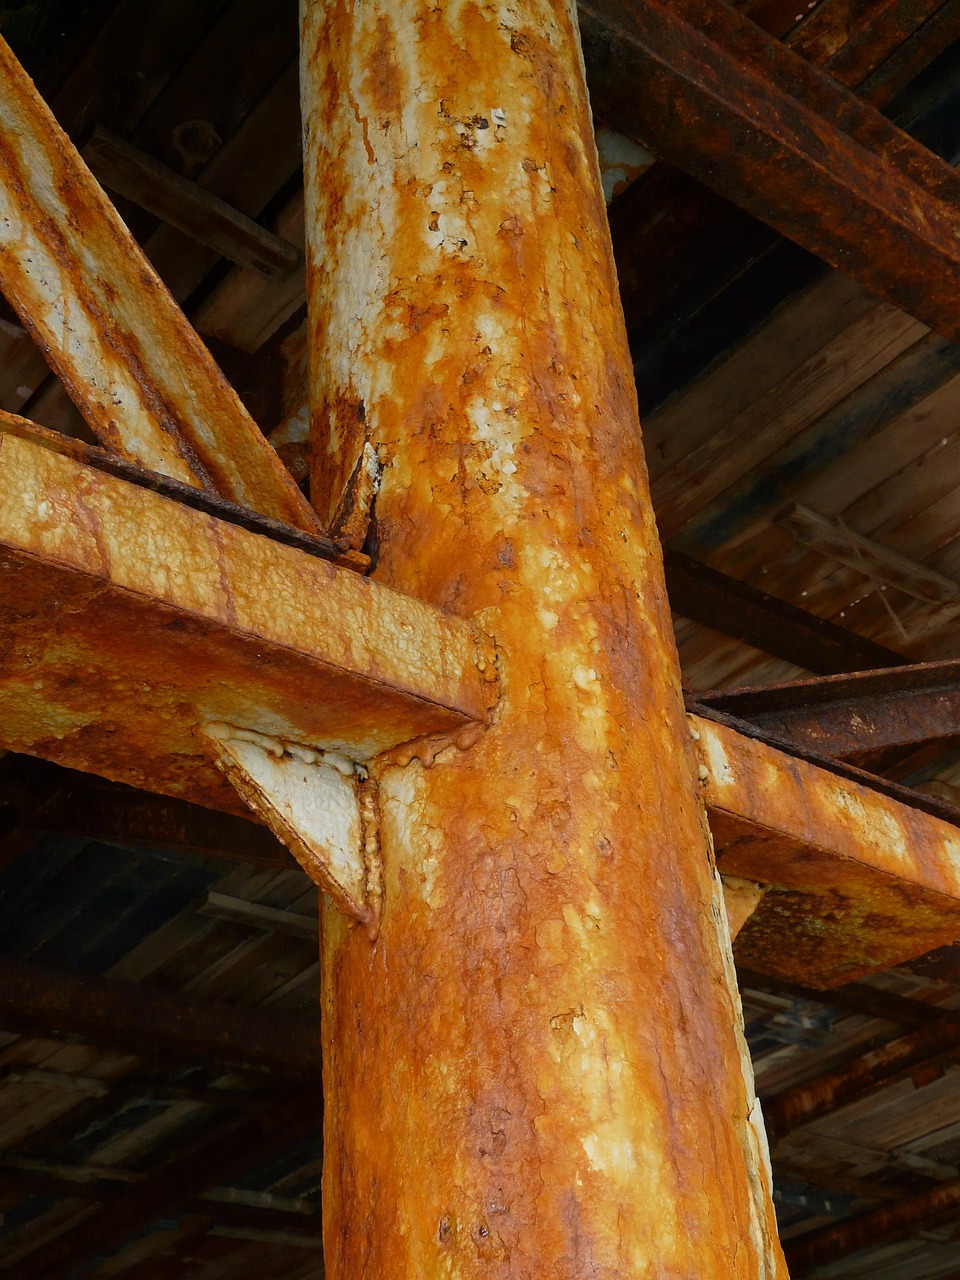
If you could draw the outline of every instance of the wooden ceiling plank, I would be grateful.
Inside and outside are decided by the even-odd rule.
[[[113,1203],[29,1254],[30,1280],[57,1280],[74,1272],[90,1259],[111,1252],[149,1224],[189,1205],[195,1197],[212,1186],[226,1184],[242,1172],[266,1160],[320,1124],[318,1094],[294,1093],[283,1103],[261,1110],[259,1114],[205,1145],[200,1151],[191,1150],[146,1182],[137,1194]]]
[[[117,451],[183,481],[210,488],[293,525],[315,531],[320,527],[316,516],[161,283],[5,43],[0,43],[0,66],[6,90],[0,102],[0,131],[5,139],[0,200],[0,284],[98,435]]]
[[[765,394],[754,399],[745,412],[720,428],[657,477],[652,489],[662,536],[667,540],[709,503],[751,470],[761,469],[768,456],[815,423],[922,338],[926,327],[884,304],[874,307],[833,341],[826,341],[807,362]]]
[[[692,555],[703,555],[735,538],[740,542],[750,530],[761,528],[777,510],[792,500],[802,487],[815,494],[815,479],[854,448],[865,445],[955,379],[960,371],[960,347],[932,333],[912,345],[821,417],[814,421],[766,457],[761,470],[746,473],[693,516],[673,537],[671,545]]]
[[[954,341],[960,334],[960,314],[956,301],[960,279],[955,200],[960,181],[954,171],[842,87],[727,6],[708,0],[686,0],[680,5],[654,0],[628,5],[619,0],[584,0],[580,13],[608,51],[608,70],[596,106],[608,123],[639,140],[826,261]]]

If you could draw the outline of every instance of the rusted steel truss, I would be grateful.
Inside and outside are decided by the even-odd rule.
[[[0,714],[4,747],[217,808],[244,811],[196,732],[211,721],[258,734],[295,749],[331,752],[358,763],[408,739],[433,734],[455,736],[483,722],[494,696],[490,648],[473,626],[319,558],[191,508],[51,450],[48,442],[0,430]]]
[[[738,936],[736,954],[745,966],[817,987],[839,985],[874,969],[889,967],[956,939],[960,932],[960,828],[870,788],[701,717],[690,717],[700,759],[704,793],[721,871],[772,886]]]
[[[777,685],[697,695],[698,705],[747,721],[800,747],[832,757],[849,758],[894,747],[927,745],[936,742],[947,744],[960,738],[960,661],[949,660]]]
[[[0,286],[100,439],[119,454],[181,481],[213,490],[244,505],[309,531],[320,531],[319,520],[198,337],[4,41],[0,40]]]
[[[0,280],[97,432],[127,463],[5,418],[0,433],[0,745],[202,805],[241,813],[239,793],[290,847],[330,897],[323,910],[328,1274],[535,1274],[546,1265],[596,1277],[697,1270],[752,1279],[782,1275],[762,1135],[732,977],[729,935],[754,969],[829,986],[960,936],[960,830],[895,798],[683,710],[594,149],[572,5],[563,0],[518,0],[507,26],[470,7],[304,2],[303,56],[310,293],[312,492],[331,538],[243,410],[4,45],[0,45]],[[700,167],[727,168],[727,191],[954,337],[960,258],[951,230],[958,180],[902,135],[707,0],[601,7],[649,71],[634,88],[660,123],[648,137]],[[102,1240],[99,1220],[68,1233],[40,1254],[39,1275],[54,1275]],[[184,1190],[168,1177],[138,1210],[109,1224],[111,1242],[160,1211]],[[356,574],[375,493],[380,554],[373,581]],[[851,232],[830,202],[837,184],[863,216]],[[704,820],[705,804],[727,889],[728,926]]]
[[[721,0],[582,0],[580,11],[586,39],[603,50],[604,77],[594,88],[594,106],[612,126],[649,144],[660,155],[951,340],[960,339],[960,175],[821,70],[807,62]]]

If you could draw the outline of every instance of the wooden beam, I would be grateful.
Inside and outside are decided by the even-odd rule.
[[[231,499],[303,529],[320,531],[316,516],[186,320],[6,44],[0,38],[0,142],[0,286],[101,441],[125,456],[190,484],[211,488]]]
[[[873,589],[885,590],[889,587],[926,603],[939,605],[955,601],[960,592],[957,582],[935,571],[800,504],[794,504],[777,517],[777,523],[789,532],[802,544],[826,558],[854,569],[864,577]]]
[[[956,740],[960,734],[960,659],[815,679],[696,695],[698,705],[747,721],[764,731],[825,757],[848,758],[899,746],[922,746],[932,742]]]
[[[99,1046],[154,1059],[211,1062],[311,1078],[319,1071],[319,1046],[315,1028],[259,1009],[255,1010],[124,983],[73,974],[3,957],[0,961],[0,1020],[5,1030],[25,1034],[74,1037]]]
[[[960,336],[960,176],[843,87],[719,0],[583,0],[579,7],[590,40],[600,41],[607,51],[606,73],[593,104],[608,123],[640,141],[807,249],[955,342]]]
[[[664,561],[667,589],[673,612],[814,673],[829,674],[903,665],[905,659],[898,653],[724,574],[681,553],[665,549]]]
[[[136,147],[98,127],[82,150],[82,157],[103,187],[127,198],[234,263],[268,277],[282,278],[302,264],[303,255],[299,249],[199,185],[182,176]]]
[[[689,719],[700,759],[703,791],[721,871],[771,886],[738,937],[735,954],[743,966],[810,986],[828,988],[915,957],[960,937],[960,828],[848,778],[749,738],[724,725],[695,716]]]
[[[198,725],[214,720],[313,749],[341,752],[358,761],[425,733],[476,731],[495,696],[493,652],[472,625],[319,558],[195,510],[0,429],[0,618],[5,638],[0,661],[0,746],[231,812],[245,812],[196,737]]]

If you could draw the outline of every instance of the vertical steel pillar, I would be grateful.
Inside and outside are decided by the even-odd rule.
[[[770,1277],[783,1273],[724,917],[688,736],[588,109],[574,8],[567,0],[303,0],[303,78],[307,177],[314,496],[324,518],[341,519],[374,448],[384,468],[370,540],[379,580],[478,620],[500,647],[500,700],[491,726],[476,743],[417,743],[379,768],[385,899],[377,943],[325,905],[323,931],[326,1267],[331,1280],[496,1277]]]

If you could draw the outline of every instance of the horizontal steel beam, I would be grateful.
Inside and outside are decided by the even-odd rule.
[[[688,619],[811,672],[829,674],[902,665],[905,660],[901,655],[839,626],[722,573],[679,552],[664,549],[664,564],[667,589],[672,611]]]
[[[318,532],[319,520],[188,322],[4,41],[0,40],[0,286],[100,440],[124,456],[188,483],[204,487],[297,527]]]
[[[470,624],[307,553],[189,507],[3,430],[0,428],[0,746],[215,808],[244,812],[232,789],[209,760],[196,732],[200,723],[217,721],[302,746],[338,752],[357,762],[427,733],[455,735],[484,721],[495,694],[491,647]]]
[[[960,738],[960,660],[900,666],[884,670],[697,695],[698,704],[748,722],[808,750],[836,758],[851,757],[898,746],[919,746],[932,742]]]
[[[721,872],[771,886],[736,940],[737,961],[747,968],[817,988],[836,987],[870,971],[890,967],[960,938],[960,828],[858,782],[699,716],[689,717],[697,743],[705,799]]]
[[[592,86],[593,107],[612,127],[649,145],[656,153],[951,340],[960,339],[960,176],[844,87],[719,0],[580,0],[581,26],[594,63],[604,64],[605,76]]]

